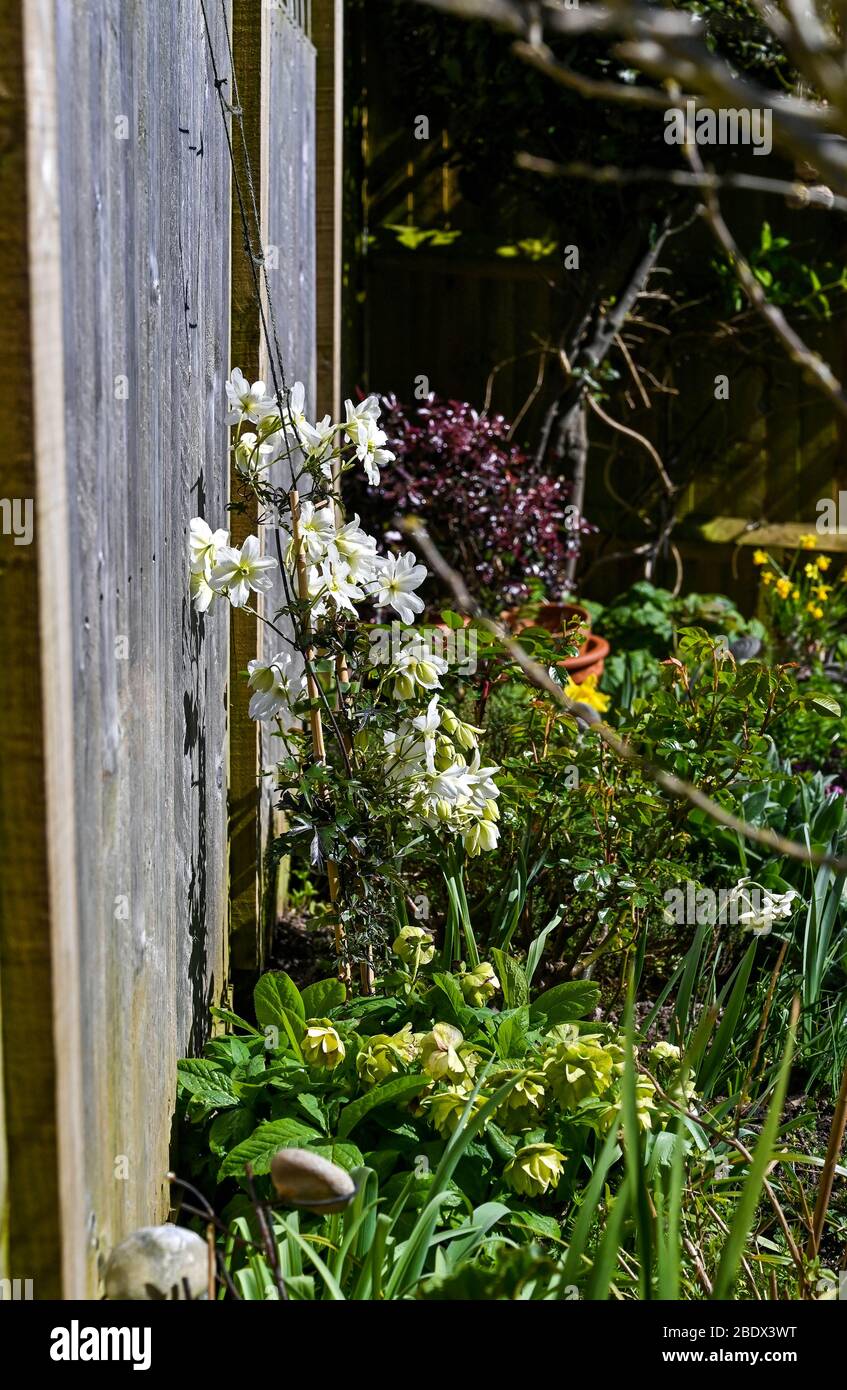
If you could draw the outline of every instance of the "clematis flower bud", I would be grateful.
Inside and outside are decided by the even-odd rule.
[[[393,690],[394,698],[402,700],[409,700],[414,696],[415,684],[413,677],[406,672],[403,672],[397,676],[394,683]]]

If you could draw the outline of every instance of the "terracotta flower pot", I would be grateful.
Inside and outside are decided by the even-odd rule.
[[[567,627],[577,622],[586,635],[576,656],[565,658],[556,664],[565,668],[574,682],[579,685],[589,676],[601,677],[605,661],[611,649],[607,640],[591,632],[591,618],[587,611],[579,605],[546,603],[540,606],[534,616],[521,615],[518,610],[508,610],[500,615],[515,635],[530,626],[540,627],[554,634],[565,635]]]

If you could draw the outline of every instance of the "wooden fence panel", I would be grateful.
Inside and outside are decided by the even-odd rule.
[[[88,1269],[65,1275],[64,1292],[93,1291],[102,1260],[121,1233],[166,1215],[176,1059],[202,1042],[210,1004],[219,998],[226,979],[226,837],[228,628],[225,615],[197,616],[187,597],[187,524],[194,514],[222,521],[228,497],[223,389],[228,367],[230,175],[224,128],[210,69],[201,1],[37,0],[55,36],[53,83],[57,120],[52,149],[31,149],[31,163],[50,157],[58,168],[60,280],[50,304],[61,307],[65,446],[49,460],[59,493],[67,493],[67,518],[46,545],[68,549],[72,701],[67,704],[72,784],[58,790],[77,828],[65,892],[78,909],[79,1038],[58,1030],[43,1050],[77,1051],[82,1083],[63,1097],[46,1061],[39,1124],[21,1133],[22,1079],[10,1071],[9,1044],[32,1017],[25,1004],[35,978],[9,948],[2,955],[5,1094],[12,1215],[10,1273],[29,1276],[27,1233],[14,1219],[28,1185],[36,1193],[61,1129],[61,1104],[72,1106],[84,1147],[71,1164],[76,1200],[63,1203],[62,1238],[69,1249],[84,1253]],[[16,933],[42,954],[49,945],[49,905],[37,899],[17,922],[3,921],[4,948]],[[36,527],[47,524],[51,491],[49,477],[36,480]],[[42,846],[45,810],[32,795],[33,844],[50,853],[52,825]],[[53,944],[53,1009],[71,988]],[[225,52],[223,8],[207,4],[213,40]],[[40,705],[51,708],[50,652],[43,654]],[[59,1233],[42,1233],[46,1265]],[[15,870],[4,840],[3,885]],[[55,1294],[46,1272],[34,1296]],[[29,275],[36,286],[43,268],[30,256]],[[33,319],[34,357],[45,326]],[[39,739],[39,704],[31,713],[34,741]],[[35,389],[54,390],[62,374]],[[44,590],[44,557],[39,552],[39,580]]]
[[[114,1235],[164,1213],[176,1057],[201,1040],[210,1004],[219,996],[225,977],[227,622],[194,614],[186,592],[186,543],[190,516],[223,519],[227,497],[223,387],[227,372],[229,277],[229,167],[199,0],[130,5],[114,0],[57,3],[62,192],[67,458],[71,493],[79,889],[89,1238],[102,1254]],[[221,6],[207,6],[214,38],[224,43]]]

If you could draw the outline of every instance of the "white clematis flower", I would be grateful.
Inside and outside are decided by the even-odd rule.
[[[272,434],[260,443],[255,432],[243,432],[235,445],[235,461],[237,472],[246,477],[256,476],[270,466],[278,457],[277,446],[280,435]]]
[[[418,564],[412,551],[399,557],[393,554],[379,560],[375,582],[376,602],[380,606],[393,608],[403,622],[410,625],[414,622],[415,616],[424,610],[424,601],[414,592],[427,578],[428,571],[425,566]]]
[[[356,582],[369,583],[373,580],[379,560],[376,549],[377,544],[376,539],[361,529],[359,516],[355,515],[353,519],[336,531],[332,548],[341,561],[347,564],[350,575]]]
[[[247,419],[257,423],[276,410],[275,402],[267,395],[265,382],[259,379],[250,385],[239,368],[235,368],[225,386],[227,399],[230,407],[227,417],[227,424],[235,424]]]
[[[299,720],[291,714],[291,709],[302,696],[305,684],[305,667],[303,657],[297,650],[279,652],[269,661],[252,660],[248,663],[249,685],[255,692],[251,698],[248,712],[252,719],[263,720],[279,717],[287,728],[299,727]]]
[[[327,600],[331,600],[336,609],[344,609],[356,615],[354,603],[362,601],[365,597],[365,592],[352,581],[348,564],[339,560],[325,559],[319,568],[315,567],[309,573],[309,594],[319,600],[312,610],[315,615],[325,612]]]
[[[218,552],[228,545],[229,533],[224,528],[213,532],[204,519],[196,517],[189,522],[189,557],[191,573],[201,575],[208,579],[216,562]]]
[[[267,592],[272,586],[273,581],[269,571],[276,568],[276,559],[261,555],[258,538],[252,535],[247,537],[240,549],[225,547],[219,554],[209,582],[213,590],[220,593],[225,592],[233,607],[243,607],[248,601],[250,592]]]
[[[356,407],[349,399],[345,401],[346,423],[344,427],[346,438],[355,445],[356,456],[363,465],[369,482],[373,486],[378,486],[380,480],[379,467],[394,460],[394,454],[384,448],[388,438],[376,423],[379,417],[379,404],[376,396],[370,395]]]
[[[190,574],[190,592],[194,609],[198,612],[205,612],[220,596],[211,587],[205,575],[201,572]]]
[[[335,537],[335,523],[332,505],[317,508],[309,500],[300,503],[300,528],[303,552],[309,565],[319,564],[332,553],[332,547]],[[292,567],[295,561],[293,536],[289,533],[289,542],[286,558],[287,566]]]

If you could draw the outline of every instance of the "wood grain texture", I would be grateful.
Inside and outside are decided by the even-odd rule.
[[[268,260],[268,285],[286,383],[304,382],[307,415],[316,411],[316,363],[315,112],[316,55],[308,30],[308,6],[272,4],[266,12],[262,181],[263,242]],[[273,776],[265,776],[263,783],[261,834],[264,850],[282,827],[281,814],[273,809]],[[261,729],[262,769],[271,769],[280,752],[278,740],[272,737],[267,723]],[[279,577],[265,600],[263,607],[271,619],[286,602]],[[266,658],[278,652],[281,641],[267,628],[262,639]],[[275,467],[275,484],[289,488],[292,472],[285,461]],[[266,894],[265,920],[272,914],[278,898],[275,892]],[[277,554],[273,533],[268,529],[264,541],[270,554]],[[283,631],[291,626],[283,619]]]
[[[210,1004],[220,996],[226,973],[226,707],[228,639],[226,611],[198,617],[188,603],[186,550],[189,518],[199,514],[220,525],[228,495],[223,399],[228,335],[230,182],[223,128],[210,69],[199,0],[57,0],[66,466],[70,508],[77,882],[82,980],[85,1225],[92,1263],[101,1265],[116,1237],[165,1215],[176,1058],[203,1043]],[[213,37],[224,44],[221,6],[208,5]]]
[[[0,706],[4,712],[0,725],[0,988],[2,995],[5,1186],[2,1277],[32,1279],[38,1297],[58,1296],[61,1289],[59,1231],[61,1226],[56,1099],[57,1081],[52,1016],[51,908],[48,866],[45,705],[41,650],[44,616],[39,581],[39,545],[17,544],[5,525],[0,541]],[[28,117],[23,5],[8,2],[0,13],[0,184],[0,358],[7,373],[15,373],[23,389],[0,396],[0,486],[3,498],[32,506],[36,534],[41,532],[35,436],[36,412],[31,373],[35,358],[34,281],[40,268],[30,262],[29,164],[38,157]]]
[[[343,187],[343,0],[312,0],[312,35],[316,50],[316,85],[315,116],[316,126],[315,189],[316,211],[316,347],[317,355],[316,416],[321,417],[326,413],[338,419],[341,408],[341,335],[343,247],[342,228]]]
[[[249,661],[260,655],[261,645],[255,617],[234,611],[231,617],[229,783],[229,902],[231,964],[237,983],[262,966],[264,944],[261,917],[262,876],[260,871],[262,840],[258,771],[260,751],[258,727],[248,716],[249,694],[244,677]],[[257,239],[247,184],[248,160],[257,196],[261,178],[262,67],[265,8],[254,0],[232,0],[232,36],[235,80],[230,86],[242,113],[242,131],[234,119],[231,126],[235,169],[231,195],[231,297],[230,368],[239,367],[251,381],[259,378],[264,369],[261,359],[261,331],[255,272],[246,243],[242,207],[255,248]],[[231,467],[230,486],[232,498],[244,501],[247,511],[231,515],[232,544],[241,544],[248,534],[257,532],[256,501],[240,489],[237,472]],[[228,52],[221,47],[218,60],[222,72],[230,73]]]

